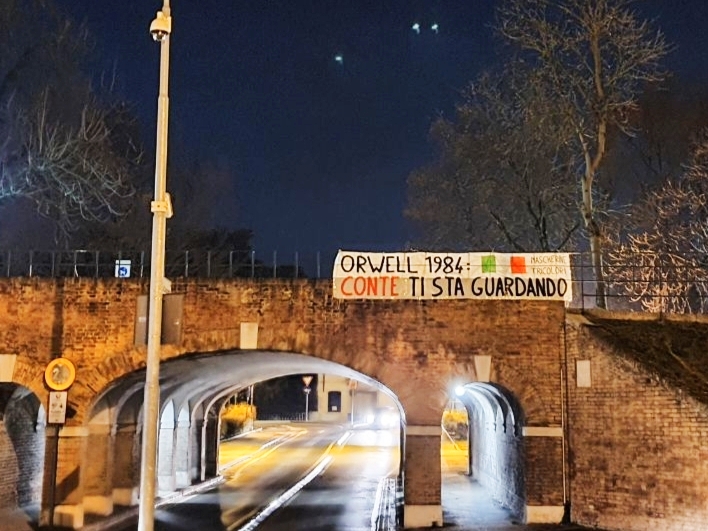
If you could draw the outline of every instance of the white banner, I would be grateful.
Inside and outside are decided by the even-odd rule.
[[[341,299],[515,299],[572,301],[570,257],[567,253],[433,253],[419,252],[397,253],[374,253],[339,251],[333,269],[333,297]]]

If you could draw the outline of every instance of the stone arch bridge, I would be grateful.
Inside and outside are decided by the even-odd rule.
[[[161,376],[161,423],[159,443],[159,489],[169,491],[217,476],[218,411],[228,397],[251,383],[283,375],[311,372],[338,374],[380,384],[396,397],[402,409],[404,527],[442,526],[440,443],[440,419],[453,386],[463,385],[475,443],[470,460],[471,473],[523,522],[559,522],[570,501],[569,437],[568,406],[588,372],[569,373],[568,353],[581,358],[582,326],[571,335],[563,302],[442,300],[438,301],[341,300],[333,298],[331,280],[177,279],[165,299]],[[49,462],[58,440],[58,463],[53,510],[54,523],[80,528],[86,513],[110,514],[116,505],[136,504],[144,373],[147,281],[126,279],[58,279],[16,278],[0,280],[0,403],[3,420],[0,444],[13,471],[0,476],[0,498],[15,504],[40,503],[44,522],[48,518]],[[45,367],[56,357],[68,358],[76,366],[76,381],[68,391],[67,420],[61,429],[45,428],[49,391],[44,380]]]

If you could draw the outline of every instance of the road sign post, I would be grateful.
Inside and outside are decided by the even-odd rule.
[[[45,369],[45,383],[50,390],[47,411],[47,424],[55,427],[53,441],[51,475],[48,497],[49,503],[48,525],[50,530],[54,530],[54,516],[56,500],[56,487],[60,430],[66,419],[66,414],[68,394],[67,389],[74,383],[76,375],[76,368],[71,361],[61,356],[50,361]]]
[[[305,394],[305,422],[309,421],[309,395],[311,391],[309,386],[313,379],[313,376],[309,375],[301,377],[305,385],[303,391]]]
[[[305,422],[309,421],[309,395],[311,391],[310,387],[305,387],[303,390],[305,394]]]

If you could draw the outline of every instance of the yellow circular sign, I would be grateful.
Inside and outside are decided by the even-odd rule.
[[[45,370],[45,381],[48,387],[55,391],[63,391],[69,388],[74,382],[76,374],[76,370],[75,367],[71,361],[65,358],[57,358],[50,361]]]

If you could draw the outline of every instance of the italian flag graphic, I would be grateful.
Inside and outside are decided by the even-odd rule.
[[[522,275],[527,273],[526,262],[526,256],[509,255],[509,263],[507,271],[509,271],[513,274],[517,274]],[[501,273],[505,268],[503,265],[497,266],[497,259],[498,255],[487,255],[482,257],[482,273],[489,274]]]

